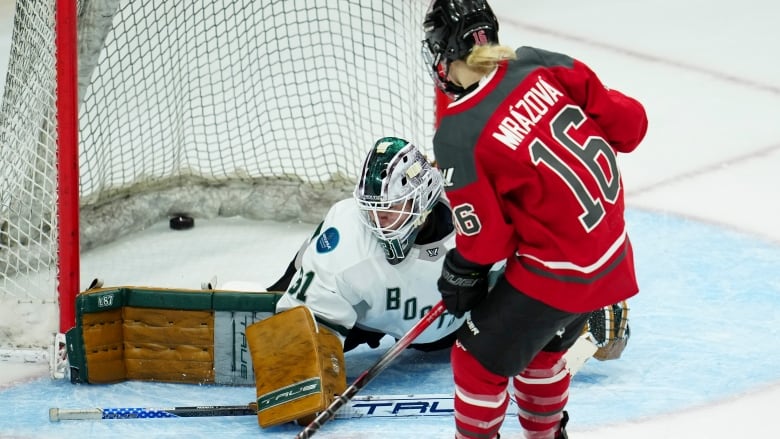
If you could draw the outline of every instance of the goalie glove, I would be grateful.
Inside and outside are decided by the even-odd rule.
[[[488,273],[491,265],[481,265],[473,263],[463,258],[455,249],[451,249],[447,253],[443,263],[441,276],[437,283],[443,301],[449,313],[459,318],[463,316],[465,312],[474,308],[485,296],[488,290]]]
[[[347,335],[344,342],[344,352],[347,352],[364,343],[368,345],[370,348],[374,349],[379,347],[381,339],[385,336],[385,333],[376,332],[367,330],[354,326]]]
[[[615,304],[607,306],[590,314],[586,328],[591,334],[598,348],[593,357],[601,361],[616,359],[620,357],[626,346],[630,335],[630,329],[628,323],[628,318],[629,308],[625,300]]]

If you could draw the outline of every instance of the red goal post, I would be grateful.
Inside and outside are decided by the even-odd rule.
[[[12,42],[0,109],[0,319],[1,348],[46,347],[54,333],[73,326],[73,298],[95,274],[80,275],[79,257],[81,253],[164,220],[176,211],[202,218],[231,214],[256,219],[317,221],[333,201],[348,196],[365,152],[379,136],[395,135],[411,139],[429,153],[434,126],[434,92],[420,57],[421,23],[429,1],[351,0],[172,0],[168,1],[70,0],[17,0]]]
[[[58,332],[63,333],[74,326],[75,312],[75,297],[79,290],[80,275],[79,270],[79,203],[78,180],[79,176],[78,151],[78,50],[76,2],[69,0],[56,0],[55,13],[56,79],[57,159],[56,171],[57,175],[58,224],[56,262],[57,260],[57,295],[59,306]]]

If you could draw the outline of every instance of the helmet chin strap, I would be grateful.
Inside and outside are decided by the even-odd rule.
[[[439,77],[438,85],[440,90],[453,100],[457,99],[464,94],[466,90],[448,79],[448,71],[443,78]]]
[[[445,87],[442,90],[447,96],[454,100],[456,100],[466,93],[466,89],[463,88],[455,84],[450,81],[443,82]]]
[[[462,96],[471,92],[477,88],[479,84],[479,79],[475,77],[466,65],[462,64],[457,66],[461,74],[457,75],[459,80],[467,79],[468,85],[464,86],[460,85],[448,80],[446,83],[449,87],[452,94],[447,95],[456,100]],[[451,61],[448,65],[450,72],[453,66],[453,65]],[[447,77],[450,77],[449,70]]]

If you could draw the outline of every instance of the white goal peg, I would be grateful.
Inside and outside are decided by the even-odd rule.
[[[51,377],[54,379],[65,379],[69,370],[69,362],[67,356],[67,351],[66,338],[64,333],[54,333],[49,355],[50,371]]]

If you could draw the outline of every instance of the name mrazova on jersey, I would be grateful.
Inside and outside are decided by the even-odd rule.
[[[521,99],[507,107],[505,116],[498,125],[492,135],[496,139],[511,149],[515,151],[532,127],[541,120],[542,116],[548,112],[551,106],[558,102],[560,97],[565,95],[545,81],[539,76],[537,81],[531,89],[523,95]]]

